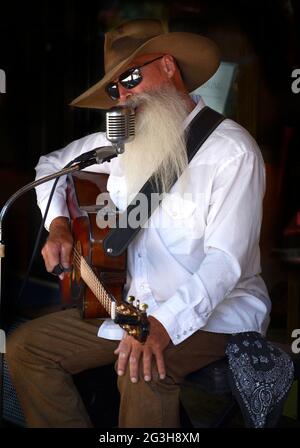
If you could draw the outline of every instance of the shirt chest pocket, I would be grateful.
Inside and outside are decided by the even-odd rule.
[[[183,198],[180,195],[174,194],[167,196],[162,203],[160,209],[160,221],[159,230],[160,236],[166,246],[168,247],[169,251],[175,254],[189,254],[198,240],[202,238],[205,227],[205,217],[204,194],[198,194],[196,203],[192,198]]]

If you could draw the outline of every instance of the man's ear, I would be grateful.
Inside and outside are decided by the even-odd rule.
[[[162,64],[162,69],[166,76],[170,79],[174,76],[177,67],[174,57],[171,55],[164,55],[162,59],[161,66]]]

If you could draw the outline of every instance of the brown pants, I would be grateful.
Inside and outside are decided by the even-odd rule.
[[[76,309],[46,315],[23,324],[8,339],[6,356],[12,378],[29,427],[59,427],[64,428],[91,427],[91,422],[78,392],[72,380],[72,375],[88,369],[114,363],[117,358],[113,353],[119,342],[96,337],[100,320],[83,321],[80,317]],[[199,331],[178,345],[169,344],[164,353],[167,375],[164,380],[159,380],[155,367],[152,382],[145,382],[142,378],[135,384],[131,383],[128,373],[118,379],[118,387],[121,395],[119,418],[119,427],[179,427],[179,399],[180,385],[185,375],[202,367],[224,355],[228,335]]]

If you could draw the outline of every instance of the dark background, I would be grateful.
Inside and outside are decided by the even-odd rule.
[[[240,68],[239,77],[234,87],[237,100],[233,117],[251,132],[260,145],[266,164],[268,182],[265,203],[265,214],[262,232],[262,259],[263,273],[273,301],[273,328],[285,328],[289,269],[273,252],[274,248],[299,247],[297,228],[292,224],[299,209],[299,110],[300,96],[291,92],[292,69],[299,68],[300,1],[294,0],[256,0],[158,1],[132,0],[103,2],[98,0],[77,1],[65,0],[58,2],[50,1],[2,2],[0,9],[0,68],[6,72],[6,94],[0,94],[0,174],[1,178],[0,205],[17,189],[34,178],[34,167],[41,155],[62,147],[71,141],[92,132],[104,129],[102,111],[78,109],[69,107],[69,102],[103,76],[103,48],[104,34],[107,30],[125,20],[135,18],[160,18],[167,22],[171,31],[191,31],[212,37],[220,46],[223,60],[237,62]],[[13,206],[4,224],[4,238],[7,255],[4,261],[3,287],[4,311],[15,312],[16,287],[28,264],[40,220],[40,215],[33,191],[21,199]],[[45,272],[41,256],[38,254],[31,273],[32,280],[39,282],[55,282],[54,278]],[[30,289],[24,297],[21,305],[42,303],[46,300]],[[287,229],[297,229],[287,234]]]

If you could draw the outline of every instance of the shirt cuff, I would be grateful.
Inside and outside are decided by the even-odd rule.
[[[112,319],[106,319],[99,328],[97,336],[105,339],[116,340],[121,340],[125,332],[120,326],[114,323]]]
[[[166,302],[162,304],[154,311],[149,314],[158,320],[165,328],[173,344],[177,345],[182,342],[205,325],[209,317],[210,313],[203,313],[199,315],[192,309],[185,304],[184,305],[184,309],[178,312],[178,306],[174,307],[174,303],[178,305],[178,298],[172,297]]]

